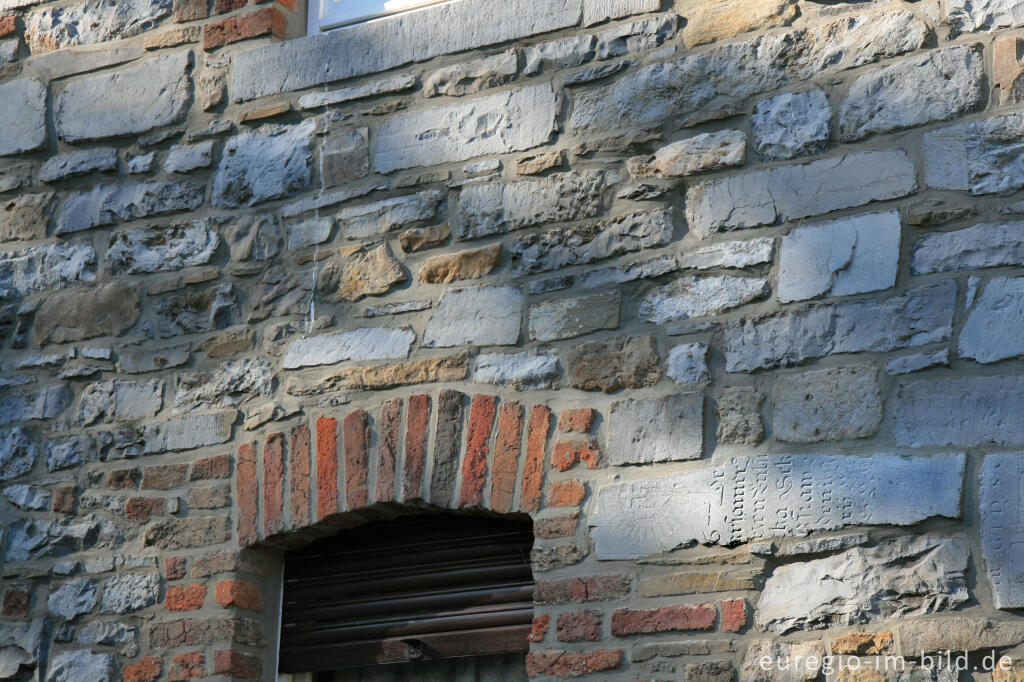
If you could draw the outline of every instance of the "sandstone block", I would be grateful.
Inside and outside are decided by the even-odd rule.
[[[419,277],[422,282],[429,283],[447,283],[459,280],[478,279],[492,272],[502,264],[502,248],[499,244],[491,247],[432,257],[426,261],[420,270]]]
[[[691,2],[682,8],[682,12],[687,19],[687,23],[683,33],[683,37],[688,47],[694,47],[752,31],[790,25],[798,15],[795,0],[728,0],[716,3]]]
[[[766,433],[760,411],[765,397],[754,388],[746,387],[726,388],[717,400],[718,423],[717,434],[718,441],[725,444],[758,445],[763,439]]]
[[[360,247],[344,249],[335,259],[326,263],[320,273],[318,288],[323,291],[331,293],[331,300],[340,301],[358,301],[368,296],[379,296],[385,294],[400,283],[405,282],[408,278],[405,270],[399,261],[394,258],[386,242],[373,247]]]
[[[16,240],[25,240],[42,239],[46,237],[52,209],[56,195],[52,193],[41,193],[37,194],[24,194],[12,198],[0,204],[0,242]]]
[[[660,359],[654,338],[647,336],[635,337],[621,336],[577,345],[570,349],[567,355],[567,371],[570,385],[581,390],[612,392],[625,388],[643,388],[655,385],[661,379]]]
[[[746,135],[740,130],[724,130],[711,133],[703,133],[658,149],[652,158],[636,157],[629,159],[627,166],[632,177],[683,177],[711,170],[743,165],[746,158]]]
[[[116,282],[112,282],[94,287],[58,292],[44,300],[36,315],[34,329],[34,343],[41,346],[51,343],[64,343],[102,336],[120,336],[135,324],[140,314],[140,295],[137,288]]]

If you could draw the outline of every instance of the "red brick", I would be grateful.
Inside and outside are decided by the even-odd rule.
[[[310,525],[310,472],[311,466],[310,451],[311,439],[309,427],[304,425],[294,429],[292,433],[292,444],[289,463],[290,481],[290,503],[293,525],[296,529]]]
[[[5,38],[16,33],[17,29],[16,20],[16,15],[8,15],[0,17],[0,38]]]
[[[53,503],[53,511],[60,513],[74,513],[76,496],[76,486],[65,486],[59,488],[54,492]]]
[[[497,396],[475,395],[472,400],[468,425],[466,450],[462,465],[462,486],[459,499],[459,507],[480,507],[483,503],[483,492],[487,477],[490,435],[494,425],[498,401]]]
[[[547,507],[560,507],[577,506],[585,499],[586,493],[586,487],[584,483],[577,480],[574,479],[565,481],[556,481],[552,482],[551,489],[548,496],[547,503]]]
[[[178,556],[180,557],[165,557],[164,561],[165,573],[166,580],[176,580],[182,578],[186,575],[186,568],[187,558]]]
[[[106,487],[113,489],[131,489],[136,488],[141,477],[140,469],[136,468],[115,469],[107,474]]]
[[[263,607],[262,591],[259,584],[246,580],[222,580],[217,583],[215,599],[224,608],[234,607],[257,611],[262,611]]]
[[[532,643],[538,643],[543,641],[548,629],[550,625],[551,616],[547,614],[533,617],[531,631],[528,637],[528,641]]]
[[[226,479],[230,477],[232,460],[231,455],[218,455],[198,460],[193,463],[190,478],[191,481],[219,479]]]
[[[588,468],[593,469],[599,465],[600,451],[595,441],[560,441],[555,444],[552,456],[552,464],[558,471],[567,471],[577,464],[582,462],[587,464]]]
[[[155,516],[159,516],[164,513],[165,505],[165,500],[158,498],[149,498],[135,497],[130,499],[126,502],[125,509],[125,517],[130,520],[142,522],[146,522]]]
[[[631,579],[627,576],[594,576],[571,578],[553,581],[541,581],[536,583],[534,594],[534,602],[542,604],[582,603],[594,601],[603,601],[622,598],[628,595],[630,589]]]
[[[148,657],[140,660],[136,663],[131,665],[125,666],[122,671],[122,678],[123,682],[153,682],[160,677],[162,670],[162,663],[160,658],[156,657]]]
[[[348,509],[352,510],[365,507],[369,504],[368,492],[369,443],[371,438],[369,415],[363,410],[356,410],[349,414],[343,422],[343,439],[344,447],[346,488],[346,500]]]
[[[204,19],[209,16],[209,0],[175,0],[173,16],[176,22],[180,23],[193,20]]]
[[[259,489],[256,456],[257,442],[250,442],[239,445],[236,471],[238,516],[237,524],[238,541],[241,547],[249,546],[256,543],[258,539],[258,519]]]
[[[575,513],[567,515],[545,519],[535,520],[533,529],[536,537],[542,539],[554,539],[574,536],[578,525],[579,513]]]
[[[525,466],[523,475],[520,505],[520,511],[529,513],[539,511],[541,501],[547,441],[551,431],[551,422],[552,412],[546,405],[535,405],[532,409],[528,427],[528,431]]]
[[[591,408],[584,408],[580,409],[568,409],[561,412],[558,425],[559,430],[563,432],[578,433],[589,433],[593,427],[596,417],[596,411]]]
[[[717,615],[713,606],[701,604],[696,606],[676,605],[653,609],[618,609],[612,614],[611,631],[613,636],[621,637],[638,634],[684,631],[705,631],[713,629]]]
[[[209,51],[233,43],[252,38],[273,34],[282,39],[285,35],[287,22],[283,14],[276,7],[268,7],[243,15],[231,16],[219,22],[205,26],[203,37],[203,49]]]
[[[240,679],[259,679],[261,670],[260,658],[232,650],[220,650],[214,652],[214,674],[217,674]]]
[[[186,682],[193,678],[201,678],[206,676],[205,663],[205,658],[201,652],[191,652],[177,655],[172,658],[168,670],[168,682]]]
[[[173,611],[188,611],[200,609],[204,604],[207,591],[206,585],[196,583],[184,586],[171,586],[167,588],[165,599],[165,609]]]
[[[239,9],[246,6],[248,0],[215,0],[214,5],[214,14],[225,14]]]
[[[724,632],[740,632],[746,625],[747,615],[745,599],[723,600],[720,605],[721,609],[721,627]]]
[[[429,423],[430,419],[431,401],[430,397],[426,395],[414,395],[409,398],[406,433],[405,452],[403,467],[402,500],[407,501],[422,499],[423,477],[424,473]]]
[[[141,488],[146,489],[167,490],[181,485],[185,482],[188,471],[188,464],[177,464],[173,465],[166,465],[150,466],[143,469],[142,481]]]
[[[526,663],[527,673],[531,678],[543,675],[566,678],[577,677],[601,671],[616,670],[621,667],[623,660],[623,651],[619,649],[601,649],[590,652],[569,652],[561,650],[549,650],[530,652],[527,657]]]
[[[602,612],[594,610],[583,610],[574,612],[567,612],[559,614],[557,621],[556,639],[561,642],[598,641],[601,637]]]
[[[337,420],[333,418],[321,417],[317,421],[316,427],[317,433],[317,487],[318,491],[317,508],[317,520],[322,520],[328,516],[339,511],[338,498],[338,466],[337,443]]]
[[[507,513],[512,510],[519,456],[521,448],[523,420],[523,408],[518,402],[510,402],[502,405],[498,418],[498,431],[495,442],[495,446],[491,494],[490,509],[499,513]]]
[[[264,473],[264,529],[265,537],[269,537],[285,530],[284,516],[284,433],[276,433],[268,436],[263,453]]]
[[[2,615],[6,617],[12,617],[23,618],[27,616],[30,602],[30,595],[28,591],[16,588],[8,588],[4,593],[2,607]]]
[[[394,399],[383,404],[381,408],[381,416],[375,498],[377,502],[389,502],[395,500],[395,489],[396,471],[401,423],[402,399]]]

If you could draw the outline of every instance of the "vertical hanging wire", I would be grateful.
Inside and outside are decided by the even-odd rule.
[[[317,197],[314,207],[314,218],[317,223],[320,219],[320,205],[325,189],[323,148],[328,124],[329,105],[325,96],[323,116],[324,133],[319,136],[318,164],[319,186]],[[319,242],[315,246],[311,288],[306,329],[307,335],[312,333],[315,320],[315,301],[317,286],[319,263]],[[324,79],[323,87],[325,95],[328,91],[328,80],[329,68],[327,52],[325,49],[323,55]]]

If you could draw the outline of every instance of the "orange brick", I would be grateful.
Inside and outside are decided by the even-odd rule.
[[[207,591],[207,587],[202,584],[192,584],[185,586],[173,586],[167,588],[165,600],[165,608],[172,611],[187,611],[200,609],[203,605]]]
[[[262,612],[263,606],[262,592],[259,584],[246,580],[224,580],[217,583],[216,591],[216,600],[223,608],[235,607]]]
[[[580,481],[574,479],[566,481],[557,481],[553,482],[548,496],[547,507],[562,507],[579,505],[584,499],[586,495],[586,485]]]

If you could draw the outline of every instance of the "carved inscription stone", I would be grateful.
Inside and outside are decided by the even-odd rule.
[[[779,455],[732,459],[717,467],[673,476],[627,482],[601,490],[593,526],[597,559],[629,559],[669,550],[688,543],[730,545],[758,538],[805,535],[814,531],[834,530],[848,526],[881,524],[908,525],[937,515],[958,519],[965,460],[962,453],[915,457],[883,454],[866,457],[823,455]]]
[[[1024,607],[1024,511],[1021,507],[1020,498],[1024,485],[1024,454],[1018,453],[986,455],[981,469],[980,508],[982,543],[985,567],[992,590],[996,608],[1003,609]]]

